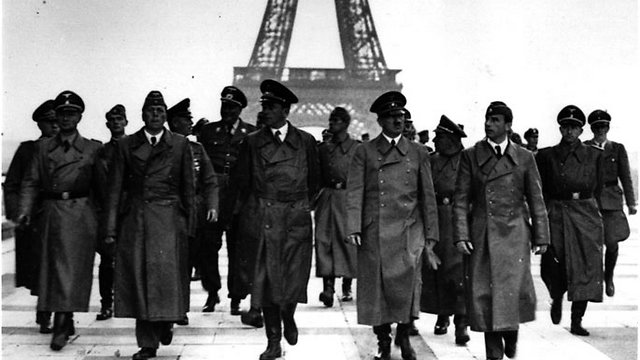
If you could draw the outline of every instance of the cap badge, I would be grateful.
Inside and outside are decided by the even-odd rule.
[[[233,95],[231,94],[227,94],[225,97],[226,99],[233,100]]]

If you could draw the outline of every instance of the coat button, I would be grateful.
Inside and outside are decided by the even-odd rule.
[[[383,203],[379,206],[384,207],[385,207],[385,204]]]
[[[265,226],[266,229],[270,229],[271,226],[268,224],[266,225]]]
[[[380,180],[380,183],[384,183],[384,180]]]
[[[269,207],[273,204],[271,202],[267,202],[266,206],[267,205]]]
[[[381,197],[383,194],[384,196],[384,191],[380,192]]]

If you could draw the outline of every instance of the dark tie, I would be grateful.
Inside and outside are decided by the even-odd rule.
[[[497,157],[500,158],[502,157],[502,154],[500,146],[496,145],[495,148]]]
[[[152,136],[150,139],[152,147],[153,146],[155,146],[157,142],[157,140],[155,136]]]
[[[65,140],[63,143],[64,151],[67,152],[69,150],[71,146],[68,140]]]
[[[282,141],[280,137],[281,135],[281,133],[278,129],[275,133],[275,140],[278,145],[282,144]]]
[[[392,148],[396,146],[396,144],[395,139],[392,139],[391,142],[391,146]]]

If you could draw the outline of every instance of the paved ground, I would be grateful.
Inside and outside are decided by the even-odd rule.
[[[617,295],[599,304],[590,304],[583,322],[585,327],[591,331],[591,337],[575,337],[568,332],[570,305],[566,302],[564,308],[565,315],[560,326],[552,325],[549,319],[549,298],[539,276],[538,258],[534,258],[533,271],[538,298],[537,321],[521,326],[517,359],[526,359],[612,359],[621,360],[637,358],[638,301],[639,297],[638,266],[640,218],[634,216],[632,226],[633,232],[630,239],[622,243],[616,276]],[[101,359],[130,358],[137,350],[134,333],[134,321],[130,319],[113,319],[99,322],[94,319],[99,308],[97,277],[94,282],[90,312],[75,314],[77,333],[62,351],[54,352],[49,349],[50,335],[38,334],[35,323],[35,298],[29,295],[27,290],[13,288],[13,239],[2,241],[2,359],[23,359],[44,358],[67,359]],[[214,313],[204,314],[199,311],[207,296],[197,282],[192,282],[190,326],[176,328],[173,343],[169,346],[159,348],[158,359],[256,359],[266,346],[264,330],[243,326],[237,317],[229,316],[229,303],[224,290],[220,294],[223,300]],[[375,338],[370,328],[357,325],[355,303],[336,303],[333,308],[323,308],[317,300],[322,285],[320,279],[312,278],[308,291],[310,303],[299,306],[296,318],[300,331],[299,344],[291,348],[283,341],[285,359],[349,359],[371,359],[375,348]],[[420,359],[485,359],[482,333],[472,333],[468,346],[455,346],[452,333],[442,336],[432,335],[435,316],[424,314],[417,323],[422,335],[411,339]],[[399,350],[395,347],[392,354],[394,360],[400,360]],[[226,261],[221,260],[221,267],[226,267]]]

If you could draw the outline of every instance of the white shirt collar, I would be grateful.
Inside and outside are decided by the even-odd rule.
[[[504,155],[507,147],[508,147],[509,143],[508,136],[504,141],[499,144],[494,142],[489,138],[486,138],[487,141],[495,153],[495,147],[498,146],[500,147],[501,153],[503,155]]]
[[[386,134],[382,133],[385,139],[386,139],[390,144],[392,140],[395,140],[395,143],[396,145],[399,144],[400,139],[402,135],[398,135],[397,137],[393,138],[387,136]]]
[[[284,142],[284,140],[286,137],[288,130],[288,121],[286,121],[284,126],[283,126],[280,128],[270,128],[274,136],[275,136],[276,132],[279,131],[280,131],[280,138],[281,142]]]
[[[163,135],[164,131],[164,129],[161,130],[161,132],[155,135],[151,135],[150,132],[149,134],[145,128],[144,132],[148,142],[151,144],[151,137],[155,137],[156,139],[156,145],[158,144]]]

